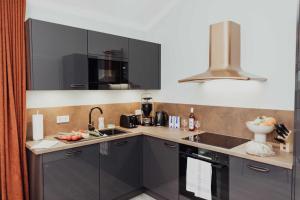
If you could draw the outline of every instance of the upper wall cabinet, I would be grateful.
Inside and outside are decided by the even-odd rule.
[[[123,37],[61,25],[37,20],[30,19],[26,21],[27,33],[27,55],[28,59],[27,80],[27,90],[88,90],[153,89],[160,89],[160,45],[153,43],[131,39]]]
[[[90,55],[103,56],[110,56],[115,57],[128,58],[128,38],[126,38],[118,36],[92,31],[88,31],[88,54]]]
[[[160,89],[161,85],[160,83],[161,79],[160,70],[161,72],[160,51],[161,47],[160,44],[157,44],[133,39],[129,39],[129,73],[130,89]]]
[[[33,90],[50,90],[73,89],[87,89],[86,81],[87,77],[87,61],[86,57],[87,51],[87,31],[82,29],[51,23],[30,19],[26,22],[27,32],[27,43],[28,65],[27,88]],[[71,64],[73,63],[81,66],[75,66],[75,68],[79,69],[82,76],[79,80],[79,82],[73,82],[66,87],[65,86],[71,77],[69,73],[76,73],[78,72],[72,72],[64,66]],[[74,56],[75,58],[69,58]]]

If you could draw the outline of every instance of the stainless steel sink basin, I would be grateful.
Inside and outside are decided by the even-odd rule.
[[[129,133],[127,132],[126,131],[114,128],[113,129],[109,129],[99,130],[100,134],[107,135],[107,136],[111,136],[115,135]]]

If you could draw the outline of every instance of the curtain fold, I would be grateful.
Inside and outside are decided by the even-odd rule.
[[[28,187],[28,182],[25,145],[26,139],[26,72],[25,39],[25,28],[24,24],[26,4],[26,0],[0,0],[0,200],[29,200]]]

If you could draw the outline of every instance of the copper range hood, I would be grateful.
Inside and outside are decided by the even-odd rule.
[[[268,79],[251,74],[243,71],[240,66],[240,25],[234,22],[230,21],[225,21],[210,26],[210,47],[209,68],[206,72],[189,77],[179,80],[180,83],[185,82],[202,82],[210,80],[223,79],[246,80],[252,80],[265,81]]]

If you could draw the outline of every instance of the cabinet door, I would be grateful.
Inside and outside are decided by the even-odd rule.
[[[88,54],[93,55],[110,55],[113,57],[129,58],[128,57],[128,38],[113,35],[109,34],[92,31],[88,31]]]
[[[269,165],[248,160],[242,159],[235,157],[230,157],[230,200],[269,200],[291,200],[292,176],[291,170],[286,169]]]
[[[177,143],[167,141],[158,139],[151,137],[145,136],[143,142],[143,182],[144,186],[152,192],[161,196],[166,199],[173,200],[178,199],[179,187],[179,148]]]
[[[28,89],[35,90],[56,90],[63,89],[63,78],[64,58],[70,56],[78,54],[85,56],[81,64],[81,68],[87,69],[87,31],[85,30],[62,25],[35,20],[31,19],[27,21],[27,43],[29,44],[28,53],[29,64],[28,75]],[[78,73],[82,73],[80,69]],[[78,89],[85,88],[82,87]],[[85,76],[87,76],[86,72]]]
[[[44,183],[44,200],[99,200],[99,166],[98,145],[93,145],[91,146],[81,147],[68,150],[62,151],[46,154],[43,157]]]
[[[295,185],[294,186],[295,200],[296,200],[300,199],[300,164],[300,131],[298,128],[294,133],[295,137],[294,141],[295,145],[294,143],[295,156],[294,175],[295,180],[294,181]],[[300,112],[297,108],[295,115],[300,115]],[[299,127],[299,124],[298,125]]]
[[[141,137],[132,137],[113,141],[100,143],[100,200],[106,200],[115,199],[134,191],[142,187],[141,172],[141,149]]]
[[[142,41],[131,39],[129,41],[129,80],[131,89],[160,89],[160,81],[161,77],[160,72],[160,45],[158,44]]]

